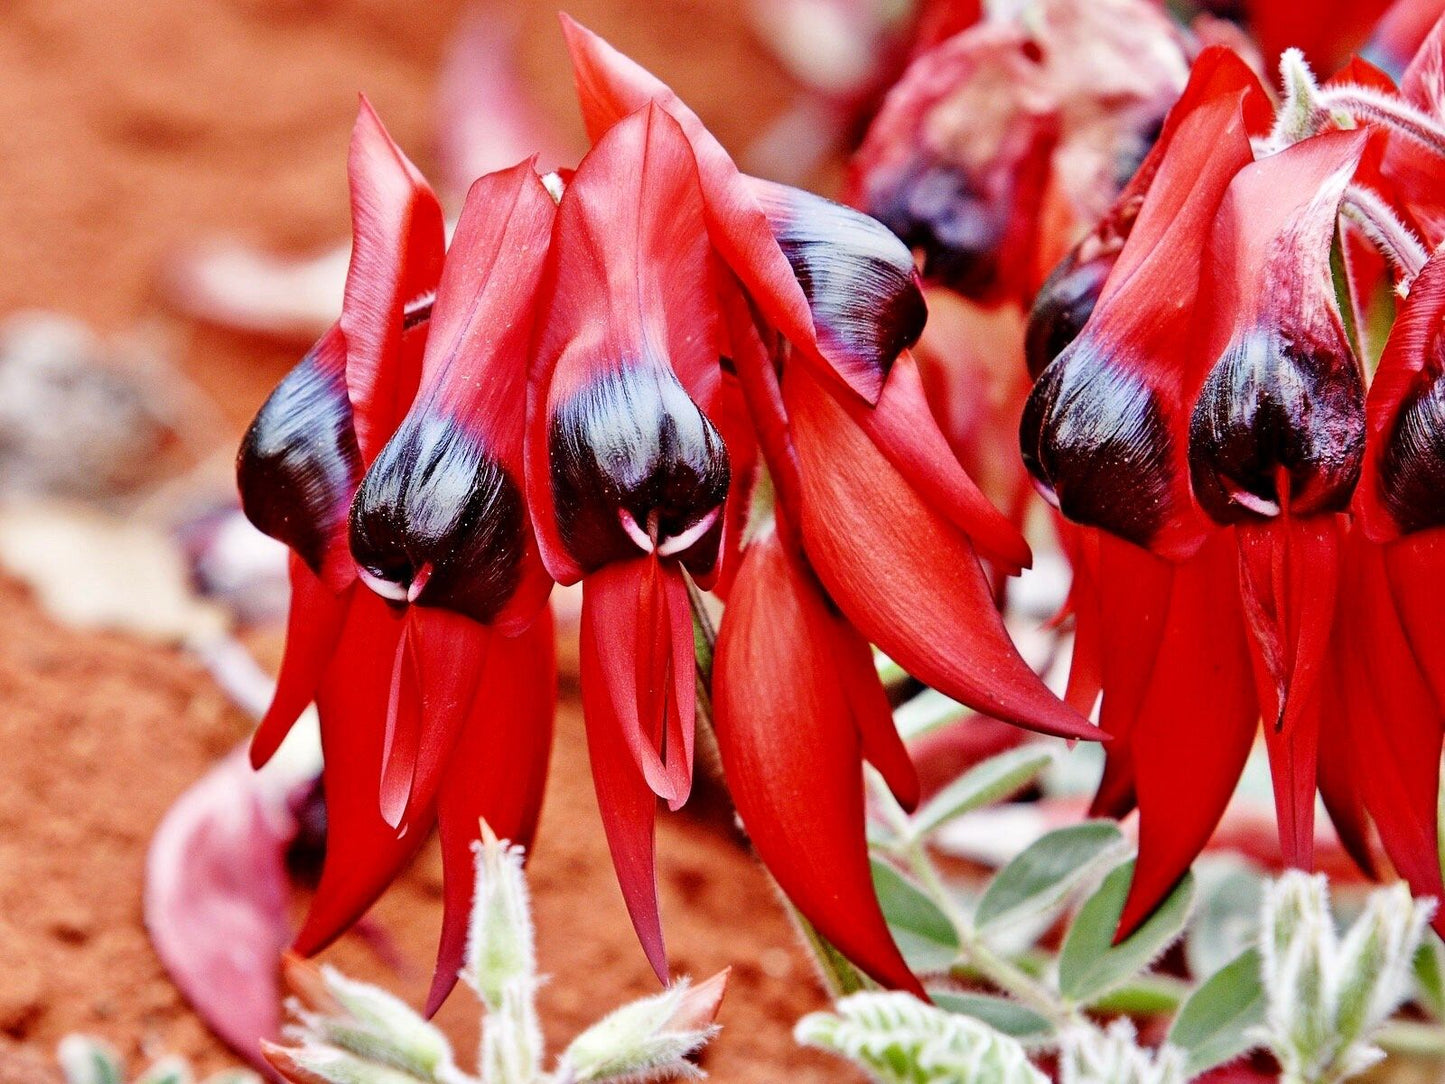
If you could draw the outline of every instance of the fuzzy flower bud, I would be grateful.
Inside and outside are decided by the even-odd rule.
[[[917,1084],[921,1082],[967,1081],[971,1084],[1046,1084],[1047,1078],[1030,1064],[1021,1044],[970,1018],[945,1012],[904,993],[868,993],[855,994],[836,1003],[836,1013],[815,1013],[801,1019],[794,1032],[798,1042],[835,1053],[862,1066],[884,1084]]]
[[[1284,1070],[1284,1081],[1342,1080],[1363,1072],[1384,1056],[1371,1042],[1374,1033],[1406,997],[1412,959],[1435,904],[1412,900],[1406,887],[1398,884],[1373,892],[1364,911],[1341,941],[1331,920],[1326,879],[1291,871],[1269,888],[1263,909],[1261,939],[1268,1004],[1266,1037]]]
[[[1136,1029],[1127,1018],[1115,1020],[1104,1032],[1088,1026],[1074,1029],[1062,1036],[1059,1067],[1061,1084],[1184,1084],[1187,1079],[1183,1053],[1167,1045],[1153,1053],[1138,1045]]]
[[[537,983],[533,925],[531,917],[529,894],[522,868],[522,848],[498,840],[484,823],[482,843],[473,843],[476,854],[476,889],[463,974],[491,1012],[501,1011],[507,989],[515,984],[533,990]]]
[[[702,1047],[719,1030],[714,1021],[729,975],[725,970],[694,988],[685,978],[661,994],[642,999],[619,1008],[577,1037],[561,1058],[559,1076],[563,1080],[582,1082],[615,1082],[672,1078],[694,1079],[704,1075],[687,1057]]]
[[[123,1084],[124,1072],[118,1055],[113,1048],[101,1040],[81,1034],[69,1034],[62,1038],[57,1049],[57,1058],[66,1084]]]

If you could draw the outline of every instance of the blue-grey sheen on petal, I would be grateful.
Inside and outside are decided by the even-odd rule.
[[[748,187],[760,205],[808,301],[821,341],[869,363],[885,374],[899,354],[919,340],[928,314],[909,248],[882,223],[857,210],[790,186],[748,178]]]
[[[1026,402],[1019,433],[1024,462],[1044,493],[1072,521],[1103,529],[1146,548],[1169,515],[1171,437],[1163,414],[1152,390],[1126,367],[1110,362],[1087,336],[1075,340],[1041,374]]]
[[[586,572],[655,549],[660,556],[674,557],[696,574],[705,573],[715,565],[723,527],[720,512],[728,492],[730,468],[724,441],[714,426],[687,394],[668,366],[641,364],[613,369],[586,385],[555,407],[548,433],[550,479],[559,533],[575,560]]]
[[[1348,505],[1361,471],[1365,445],[1364,387],[1356,361],[1345,343],[1300,342],[1277,329],[1255,327],[1235,339],[1211,370],[1202,387],[1191,418],[1188,455],[1192,485],[1199,504],[1217,522],[1226,524],[1276,516],[1285,501],[1296,514],[1343,511]],[[1289,477],[1288,493],[1278,492],[1282,476]]]
[[[344,376],[344,346],[334,328],[285,376],[259,410],[245,434],[237,457],[237,479],[243,513],[260,531],[288,545],[314,572],[320,574],[333,540],[343,523],[362,468]]]
[[[386,598],[447,609],[485,624],[495,619],[517,589],[526,545],[526,519],[521,487],[466,429],[455,421],[425,407],[411,412],[368,470],[350,509],[350,549],[368,584]]]
[[[1025,360],[1030,376],[1036,380],[1048,365],[1078,336],[1091,315],[1117,255],[1117,248],[1105,255],[1081,262],[1077,246],[1055,268],[1041,286],[1030,310],[1025,332]]]

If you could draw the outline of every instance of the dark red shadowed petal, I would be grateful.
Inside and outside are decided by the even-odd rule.
[[[655,552],[683,563],[706,587],[715,575],[729,478],[729,463],[719,433],[697,404],[713,400],[721,375],[707,240],[693,150],[675,119],[650,104],[609,129],[580,165],[562,197],[539,304],[548,315],[538,333],[527,452],[529,501],[544,561],[557,581],[568,584],[610,562]]]
[[[327,849],[321,880],[294,948],[304,956],[317,953],[353,924],[379,896],[424,843],[431,810],[415,809],[413,818],[396,831],[384,821],[376,799],[392,673],[404,619],[370,591],[355,591],[335,655],[316,694],[324,759],[323,782],[327,804]]]
[[[790,900],[830,943],[877,981],[925,996],[892,940],[873,889],[865,833],[861,745],[853,692],[870,677],[877,684],[866,644],[830,610],[808,571],[798,566],[774,532],[757,536],[748,547],[718,636],[713,688],[718,741],[730,791],[757,852]]]
[[[1099,586],[1099,532],[1078,527],[1058,517],[1055,525],[1061,548],[1066,555],[1073,572],[1068,599],[1055,621],[1061,623],[1072,617],[1074,634],[1065,701],[1083,716],[1090,717],[1102,690],[1102,602]]]
[[[1312,866],[1317,761],[1321,722],[1317,694],[1322,672],[1331,666],[1329,655],[1341,558],[1342,516],[1293,517],[1287,513],[1281,519],[1263,524],[1240,524],[1236,529],[1239,558],[1239,583],[1273,780],[1282,854],[1287,865],[1307,869]]]
[[[347,384],[354,410],[356,435],[364,463],[370,464],[410,406],[419,374],[401,357],[406,307],[435,293],[446,249],[441,206],[422,176],[391,138],[364,96],[352,138],[348,168],[352,194],[353,246],[340,325],[347,344]]]
[[[1186,96],[1189,111],[1181,116],[1133,225],[1085,328],[1041,374],[1026,404],[1020,434],[1026,464],[1064,514],[1076,522],[1102,528],[1172,559],[1184,558],[1197,549],[1207,528],[1191,497],[1185,457],[1190,407],[1193,398],[1188,359],[1194,296],[1200,280],[1203,245],[1230,180],[1253,159],[1249,138],[1253,103],[1264,92],[1238,58],[1224,52],[1199,76],[1209,93]],[[1236,79],[1222,77],[1232,66],[1243,70]]]
[[[259,768],[269,761],[303,711],[312,703],[342,632],[353,592],[337,595],[310,570],[299,556],[292,554],[289,560],[291,595],[284,653],[273,699],[250,742],[250,758],[253,768]]]
[[[1388,858],[1416,895],[1445,898],[1439,859],[1438,805],[1441,749],[1445,734],[1439,704],[1432,695],[1392,601],[1381,548],[1362,542],[1351,547],[1342,595],[1340,624],[1352,633],[1343,661],[1347,701],[1353,737],[1354,764],[1367,807]],[[1437,931],[1445,930],[1445,919],[1437,914],[1433,924]],[[1411,581],[1409,590],[1421,592],[1421,583]]]
[[[830,389],[805,367],[788,366],[782,387],[801,464],[801,527],[806,553],[832,598],[860,631],[918,679],[985,713],[1040,732],[1075,738],[1097,738],[1102,734],[1052,694],[1018,654],[993,603],[990,587],[968,536],[924,499],[854,422]]]
[[[345,381],[346,345],[338,324],[332,327],[285,377],[267,399],[247,429],[237,456],[237,482],[242,508],[248,519],[262,532],[283,542],[338,594],[355,581],[355,569],[346,546],[346,515],[362,470]]]
[[[918,367],[911,354],[904,352],[897,360],[875,408],[869,408],[848,398],[840,401],[853,421],[927,503],[968,536],[980,554],[1011,574],[1032,565],[1031,550],[1016,526],[992,504],[958,462],[928,405]]]
[[[1377,542],[1398,538],[1401,533],[1445,526],[1445,494],[1439,482],[1445,463],[1445,363],[1445,253],[1434,253],[1413,281],[1408,297],[1398,313],[1368,393],[1366,454],[1355,502],[1367,536]]]
[[[444,876],[444,912],[435,973],[426,1004],[427,1016],[434,1014],[454,986],[463,961],[475,883],[474,845],[479,837],[479,821],[484,820],[498,837],[530,849],[540,814],[551,746],[556,699],[555,631],[551,611],[544,609],[530,628],[515,637],[495,637],[488,653],[480,684],[461,737],[449,760],[437,807]]]
[[[1432,529],[1414,533],[1383,547],[1383,559],[1394,603],[1414,657],[1441,710],[1445,712],[1445,622],[1440,618],[1445,611],[1445,596],[1442,592],[1442,577],[1445,573],[1445,530]]]
[[[536,546],[523,498],[526,371],[536,296],[556,207],[528,162],[478,179],[468,194],[433,307],[416,401],[367,473],[351,512],[351,550],[370,583],[399,600],[452,610],[511,634],[528,627],[552,588]]]
[[[762,211],[730,156],[694,113],[666,85],[590,31],[562,13],[561,24],[571,56],[576,87],[588,133],[595,142],[622,118],[654,101],[681,125],[697,157],[709,237],[714,246],[743,284],[768,321],[810,360],[820,361],[869,403],[876,401],[892,358],[858,350],[859,344],[821,341],[805,296]]]
[[[1114,739],[1105,746],[1105,768],[1090,810],[1091,815],[1125,816],[1136,804],[1133,735],[1145,697],[1149,689],[1164,632],[1175,575],[1175,565],[1107,533],[1094,531],[1098,553],[1097,589],[1100,594],[1101,674],[1103,693],[1100,709],[1100,727]]]
[[[1312,709],[1319,712],[1319,742],[1316,780],[1320,797],[1345,851],[1367,878],[1378,879],[1379,871],[1372,842],[1373,837],[1367,814],[1359,757],[1361,752],[1355,744],[1344,675],[1346,652],[1350,651],[1350,632],[1337,620],[1334,635],[1332,664],[1322,667]]]
[[[635,720],[626,720],[614,705],[609,672],[599,652],[599,638],[616,636],[625,618],[599,609],[595,592],[584,589],[580,636],[580,674],[590,763],[602,821],[624,901],[641,946],[660,981],[667,982],[667,963],[657,895],[654,829],[657,798],[635,760],[625,727],[635,726]]]
[[[1130,735],[1140,820],[1139,858],[1116,936],[1121,939],[1132,933],[1165,898],[1206,845],[1234,791],[1253,742],[1258,716],[1237,582],[1237,556],[1232,538],[1218,533],[1207,540],[1196,555],[1175,569],[1169,606],[1150,684]]]
[[[1391,0],[1322,0],[1306,5],[1289,0],[1253,0],[1247,7],[1247,24],[1263,55],[1273,61],[1286,48],[1299,47],[1316,70],[1332,71],[1347,59],[1350,53],[1360,47],[1369,35],[1376,21],[1387,9]]]

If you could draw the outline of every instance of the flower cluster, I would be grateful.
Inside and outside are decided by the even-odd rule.
[[[905,805],[917,801],[917,777],[894,728],[868,645],[873,642],[922,680],[983,712],[1044,733],[1086,739],[1099,732],[1045,689],[1008,640],[980,557],[1010,572],[1030,563],[1028,545],[960,468],[931,417],[911,354],[926,314],[910,250],[872,218],[801,191],[746,177],[674,92],[592,34],[563,18],[591,149],[575,169],[539,177],[531,161],[479,178],[470,190],[448,250],[438,200],[364,104],[349,158],[355,240],[341,318],[264,404],[242,445],[237,474],[247,515],[292,549],[293,608],[278,692],[252,747],[256,763],[267,760],[307,702],[316,701],[321,723],[330,832],[324,873],[297,948],[314,953],[356,920],[439,823],[447,907],[431,1006],[450,991],[461,963],[475,875],[468,848],[481,817],[514,841],[533,838],[545,776],[554,706],[553,630],[546,603],[552,583],[582,583],[581,677],[589,750],[603,823],[632,922],[659,977],[667,974],[652,862],[656,801],[679,808],[692,789],[697,677],[689,580],[727,600],[712,676],[717,734],[730,789],[760,855],[805,917],[878,980],[917,990],[873,896],[864,836],[861,763],[873,762]],[[758,493],[773,494],[770,512],[748,518]]]
[[[1072,683],[1082,703],[1102,692],[1100,723],[1114,738],[1094,810],[1116,816],[1140,808],[1140,861],[1121,929],[1132,929],[1168,892],[1206,843],[1231,796],[1263,716],[1285,861],[1311,864],[1317,788],[1346,845],[1365,869],[1373,869],[1366,814],[1373,819],[1390,860],[1419,895],[1442,895],[1436,816],[1445,693],[1445,643],[1438,620],[1445,429],[1438,404],[1445,359],[1445,256],[1429,254],[1445,237],[1441,206],[1445,145],[1444,25],[1438,23],[1399,82],[1358,59],[1322,86],[1294,50],[1281,59],[1285,95],[1277,110],[1254,72],[1228,49],[1206,49],[1144,163],[1113,209],[1066,260],[1097,265],[1089,290],[1060,299],[1061,278],[1044,287],[1034,312],[1087,315],[1081,326],[1062,328],[1027,400],[1020,431],[1024,459],[1040,490],[1072,525],[1077,632]]]

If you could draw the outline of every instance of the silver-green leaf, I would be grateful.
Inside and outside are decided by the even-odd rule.
[[[948,969],[958,957],[960,946],[957,932],[947,916],[922,890],[887,863],[874,860],[872,866],[873,880],[885,918],[906,961],[914,971],[936,971]]]
[[[1233,1060],[1258,1045],[1255,1035],[1265,1022],[1266,998],[1261,978],[1261,961],[1258,949],[1247,950],[1217,972],[1195,991],[1182,1007],[1170,1030],[1168,1041],[1187,1052],[1186,1068],[1191,1077]]]
[[[1015,794],[1026,786],[1054,762],[1052,751],[1037,745],[1026,745],[991,758],[975,766],[942,789],[921,808],[913,818],[913,827],[918,836],[923,836],[956,817],[975,809],[998,802]]]
[[[1121,844],[1122,834],[1113,822],[1101,820],[1072,825],[1046,834],[1022,852],[993,878],[981,899],[975,915],[975,923],[982,932],[1005,927],[1017,921],[1046,914],[1052,908],[1061,906],[1070,892],[1088,875],[1098,860]]]

